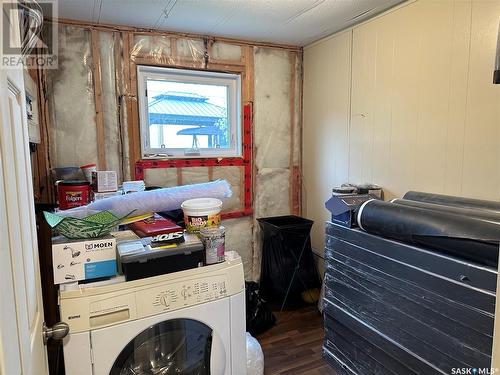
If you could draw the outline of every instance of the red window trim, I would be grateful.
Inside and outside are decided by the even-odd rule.
[[[241,210],[221,214],[223,219],[236,218],[246,216],[250,216],[253,214],[252,205],[252,151],[253,147],[252,140],[252,103],[243,105],[243,158],[220,158],[179,159],[159,160],[140,160],[136,162],[135,169],[135,180],[144,180],[145,169],[170,168],[206,167],[221,166],[240,166],[244,167],[244,208]]]

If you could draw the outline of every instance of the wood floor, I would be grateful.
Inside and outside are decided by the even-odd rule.
[[[262,347],[264,353],[265,375],[336,375],[335,371],[329,367],[327,363],[321,358],[321,350],[323,338],[323,323],[322,318],[315,306],[303,308],[295,311],[275,312],[277,323],[273,328],[257,337],[258,340]]]

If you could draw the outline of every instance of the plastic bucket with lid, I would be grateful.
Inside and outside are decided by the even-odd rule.
[[[222,201],[214,198],[196,198],[194,199],[186,200],[181,204],[184,214],[184,220],[187,231],[191,233],[198,232],[205,227],[219,226],[221,221],[220,213],[222,205]]]

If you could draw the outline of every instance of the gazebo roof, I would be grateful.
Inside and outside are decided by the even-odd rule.
[[[226,117],[226,109],[208,102],[208,98],[194,93],[170,92],[166,93],[154,96],[152,101],[149,105],[149,124],[176,125],[187,125],[212,126],[222,118]]]

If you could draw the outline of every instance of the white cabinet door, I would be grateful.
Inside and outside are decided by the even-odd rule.
[[[31,168],[30,161],[23,75],[22,69],[7,69],[0,67],[0,291],[1,295],[0,302],[0,374],[38,374],[43,375],[48,373],[46,352],[42,337],[43,311],[39,267]],[[13,21],[10,36],[19,39],[19,29]]]

